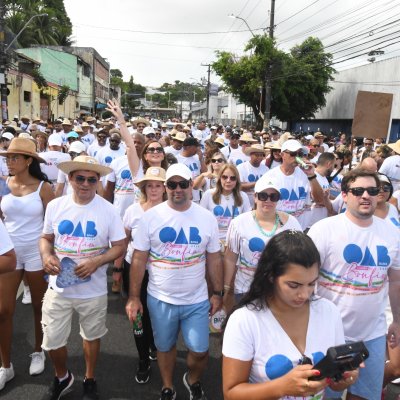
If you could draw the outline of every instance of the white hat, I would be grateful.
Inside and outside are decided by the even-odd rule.
[[[285,142],[282,145],[281,152],[288,151],[294,152],[304,148],[303,147],[299,141],[292,139],[290,139]]]
[[[259,193],[267,189],[273,189],[277,191],[278,192],[280,192],[279,188],[276,183],[269,178],[261,178],[256,182],[255,187],[254,189],[255,193]]]
[[[185,164],[181,163],[175,163],[177,164],[173,164],[167,169],[166,176],[166,180],[168,180],[172,177],[174,176],[178,176],[183,178],[187,180],[191,180],[192,178],[192,173],[188,167]]]
[[[215,130],[218,128],[215,126],[211,126],[210,130]]]
[[[310,140],[314,139],[314,136],[310,134],[306,136],[305,137],[306,140]]]
[[[73,141],[70,146],[68,151],[77,153],[79,154],[85,151],[86,151],[86,145],[79,141]]]
[[[155,134],[155,132],[154,128],[150,127],[145,127],[143,130],[143,135],[147,136],[147,135],[151,134]]]
[[[3,138],[10,140],[14,139],[14,135],[10,132],[5,132],[0,136]]]
[[[60,135],[56,134],[51,134],[48,140],[48,146],[62,146],[62,139]]]

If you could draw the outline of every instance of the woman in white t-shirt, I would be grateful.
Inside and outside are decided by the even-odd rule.
[[[237,302],[248,290],[252,281],[258,262],[260,256],[267,242],[276,234],[284,230],[290,229],[295,230],[302,230],[300,225],[296,218],[286,213],[276,211],[276,207],[280,197],[279,187],[273,182],[266,180],[258,180],[255,186],[255,210],[242,214],[231,222],[228,230],[226,243],[227,245],[224,258],[224,285],[225,293],[224,304],[228,311],[234,302],[233,293]]]
[[[378,172],[378,176],[381,183],[380,191],[377,197],[377,205],[375,210],[374,215],[383,219],[394,225],[398,228],[400,228],[399,216],[398,212],[396,208],[393,204],[389,203],[389,199],[390,199],[393,193],[393,186],[390,179],[384,174]]]
[[[395,190],[392,196],[389,201],[391,204],[395,206],[399,213],[400,213],[400,190],[397,190],[396,192]]]
[[[220,170],[216,183],[216,188],[207,190],[201,198],[200,205],[212,212],[217,219],[219,231],[219,240],[220,238],[222,248],[224,248],[227,233],[229,225],[233,219],[244,212],[251,210],[250,202],[246,193],[240,191],[240,177],[237,168],[231,164],[224,164]]]
[[[193,180],[193,188],[203,190],[201,191],[206,192],[207,190],[216,188],[217,178],[222,167],[226,164],[226,160],[223,154],[222,154],[219,149],[213,152],[209,157],[209,165],[206,161],[207,171],[201,174]]]
[[[263,251],[252,283],[248,292],[228,319],[223,340],[223,384],[224,400],[230,400],[305,399],[322,399],[326,387],[336,390],[342,390],[354,382],[358,375],[358,371],[346,372],[342,380],[334,383],[326,379],[313,381],[308,378],[320,376],[320,372],[312,367],[324,356],[329,347],[344,344],[344,332],[339,312],[334,304],[325,299],[312,297],[319,276],[320,258],[318,250],[310,238],[302,232],[290,230],[275,235],[269,242]]]
[[[149,167],[144,177],[134,184],[139,187],[142,194],[141,201],[133,204],[127,208],[123,219],[128,243],[128,247],[123,269],[123,285],[125,293],[129,293],[129,273],[133,252],[133,242],[139,222],[146,211],[166,200],[166,194],[164,185],[165,179],[165,169],[157,167]],[[149,381],[150,375],[150,360],[156,360],[156,348],[154,342],[153,333],[148,311],[147,306],[147,295],[148,273],[146,269],[141,288],[141,301],[143,305],[143,313],[142,318],[143,334],[139,336],[134,334],[135,342],[139,356],[139,364],[136,372],[135,379],[139,384],[143,384]]]

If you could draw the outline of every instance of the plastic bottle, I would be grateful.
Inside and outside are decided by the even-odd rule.
[[[297,163],[298,163],[300,167],[306,170],[310,168],[310,165],[304,162],[302,158],[298,156],[296,156],[295,159]]]
[[[142,337],[143,335],[142,314],[141,316],[141,314],[139,311],[135,320],[133,323],[133,334],[137,337]]]

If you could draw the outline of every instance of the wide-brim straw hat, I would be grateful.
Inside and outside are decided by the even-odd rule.
[[[223,138],[221,137],[217,137],[214,141],[214,143],[221,145],[223,147],[225,147],[225,143]]]
[[[187,137],[185,133],[183,132],[176,131],[175,135],[173,137],[172,135],[172,140],[175,140],[183,142]]]
[[[33,132],[31,132],[31,136],[36,139],[36,137],[41,135],[46,137],[47,139],[49,135],[44,131],[36,130]]]
[[[163,168],[159,167],[149,167],[146,172],[146,173],[143,178],[133,183],[137,186],[141,187],[148,181],[158,181],[165,182],[166,180],[166,172]]]
[[[247,155],[251,155],[253,153],[264,153],[265,155],[265,150],[263,146],[260,144],[254,144],[244,149],[244,153]]]
[[[268,142],[266,143],[265,143],[264,147],[265,149],[274,150],[281,150],[281,146],[280,143],[276,142]]]
[[[33,140],[26,138],[22,138],[18,137],[11,140],[11,142],[6,152],[0,153],[0,156],[4,157],[11,154],[19,154],[28,156],[36,159],[41,163],[45,163],[46,161],[40,157],[36,151],[36,146]]]
[[[97,173],[102,177],[107,175],[111,173],[112,169],[106,166],[100,165],[95,158],[85,155],[81,155],[76,157],[73,161],[68,161],[62,162],[58,164],[58,168],[62,171],[68,175],[72,172],[80,170],[87,171],[91,171]]]
[[[138,118],[132,121],[131,119],[131,121],[134,127],[136,127],[138,123],[142,123],[146,125],[146,126],[150,126],[150,122],[147,119],[143,118]]]
[[[247,132],[243,133],[239,138],[239,141],[250,142],[254,142],[254,143],[258,141],[252,137],[252,135]]]
[[[395,153],[400,154],[400,139],[398,140],[394,143],[389,143],[388,145]]]

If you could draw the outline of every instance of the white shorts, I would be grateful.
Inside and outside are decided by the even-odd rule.
[[[16,266],[16,270],[24,270],[29,272],[33,272],[42,270],[43,268],[42,260],[40,255],[39,246],[38,242],[37,244],[25,246],[15,246],[14,250],[15,250],[17,262]]]
[[[51,289],[48,289],[45,294],[42,309],[42,319],[43,339],[42,348],[47,351],[57,349],[66,346],[71,330],[71,324],[73,311],[77,312],[79,316],[80,332],[81,337],[86,340],[91,341],[98,339],[104,336],[108,331],[106,327],[107,301],[107,295],[86,299],[73,299],[64,297]]]

